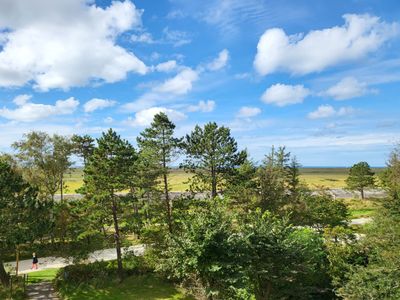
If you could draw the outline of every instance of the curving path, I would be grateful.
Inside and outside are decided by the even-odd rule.
[[[55,268],[61,268],[68,265],[72,264],[72,259],[68,260],[64,258],[56,257],[39,257],[39,267],[37,271]],[[106,261],[115,260],[117,257],[115,248],[110,249],[105,249],[96,251],[90,254],[86,261],[88,263],[102,260]],[[31,270],[32,259],[27,260],[21,260],[19,263],[19,274],[29,273],[36,272],[36,270]],[[133,246],[122,249],[122,253],[131,252],[133,251],[136,255],[141,255],[144,253],[145,247],[144,245],[136,245],[138,246]],[[16,262],[5,262],[6,267],[10,267],[15,270]]]

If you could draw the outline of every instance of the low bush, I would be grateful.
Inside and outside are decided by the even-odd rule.
[[[117,261],[100,261],[88,264],[81,264],[71,265],[59,270],[54,281],[56,287],[60,287],[65,283],[76,285],[87,283],[89,283],[96,286],[117,278]],[[147,273],[151,273],[153,269],[149,267],[144,257],[140,256],[134,256],[132,253],[125,256],[123,263],[125,276],[138,275],[142,275]]]

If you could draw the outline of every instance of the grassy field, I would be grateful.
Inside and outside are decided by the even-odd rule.
[[[63,298],[63,299],[74,300],[87,300],[91,299],[102,300],[165,300],[169,299],[174,300],[190,300],[195,298],[188,297],[184,295],[183,291],[175,287],[170,283],[164,281],[152,275],[138,275],[126,278],[122,283],[116,283],[111,281],[108,283],[99,287],[88,284],[82,284],[78,286],[63,286],[59,291]]]
[[[183,291],[173,285],[158,278],[153,275],[129,276],[123,283],[119,284],[114,282],[110,282],[101,287],[88,284],[83,284],[79,286],[65,286],[59,291],[63,298],[64,299],[76,300],[95,299],[106,300],[110,299],[121,300],[141,299],[158,300],[169,299],[174,300],[189,300],[194,299],[184,295]],[[29,284],[44,281],[52,281],[56,276],[59,269],[54,268],[29,273],[28,282]]]
[[[361,201],[358,199],[345,199],[344,201],[347,206],[350,213],[350,218],[355,218],[370,217],[374,215],[381,205],[381,201],[380,200],[372,199],[366,199]]]
[[[57,273],[59,269],[57,268],[50,268],[52,269],[41,270],[29,273],[28,276],[28,283],[35,283],[43,281],[51,281],[55,278]]]
[[[302,168],[300,171],[301,175],[300,176],[303,181],[311,188],[319,186],[324,186],[330,188],[343,188],[346,186],[345,181],[348,175],[348,168]],[[175,169],[171,171],[170,180],[171,191],[185,191],[188,187],[187,182],[191,175],[186,173],[183,170]],[[82,178],[83,173],[81,169],[76,169],[65,176],[66,185],[67,185],[66,193],[74,193],[77,188],[81,187],[83,183]],[[378,174],[382,169],[378,168],[373,171]]]

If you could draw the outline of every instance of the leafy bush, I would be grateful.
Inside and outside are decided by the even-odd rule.
[[[95,285],[101,285],[105,282],[112,280],[117,277],[117,261],[99,261],[88,264],[79,264],[67,266],[59,271],[57,275],[56,274],[55,284],[58,288],[65,283],[76,285],[87,283]],[[129,254],[123,259],[124,270],[126,276],[135,275],[140,275],[152,272],[152,268],[149,267],[144,257],[140,257]]]

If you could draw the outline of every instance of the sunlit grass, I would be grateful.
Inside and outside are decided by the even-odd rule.
[[[59,269],[57,268],[50,268],[52,269],[47,269],[43,270],[35,271],[28,274],[28,283],[35,283],[43,281],[51,281],[55,278],[57,273]]]
[[[169,299],[174,300],[189,300],[193,298],[184,295],[183,291],[171,284],[160,279],[153,275],[136,275],[125,279],[122,283],[118,283],[111,281],[101,286],[88,284],[82,284],[78,286],[63,286],[59,291],[63,298],[63,299],[74,300],[86,300],[90,299],[105,300],[165,300]]]
[[[348,168],[301,168],[300,175],[301,180],[307,184],[311,188],[322,186],[329,188],[345,188],[346,184],[345,181],[348,175]],[[173,169],[169,175],[169,182],[171,191],[176,192],[181,192],[186,191],[190,186],[186,183],[192,175],[187,173],[183,170],[179,169]],[[65,181],[67,188],[63,191],[67,194],[72,194],[77,192],[75,191],[83,185],[83,174],[82,169],[76,169],[65,175]],[[374,169],[375,173],[379,173],[382,169]]]

